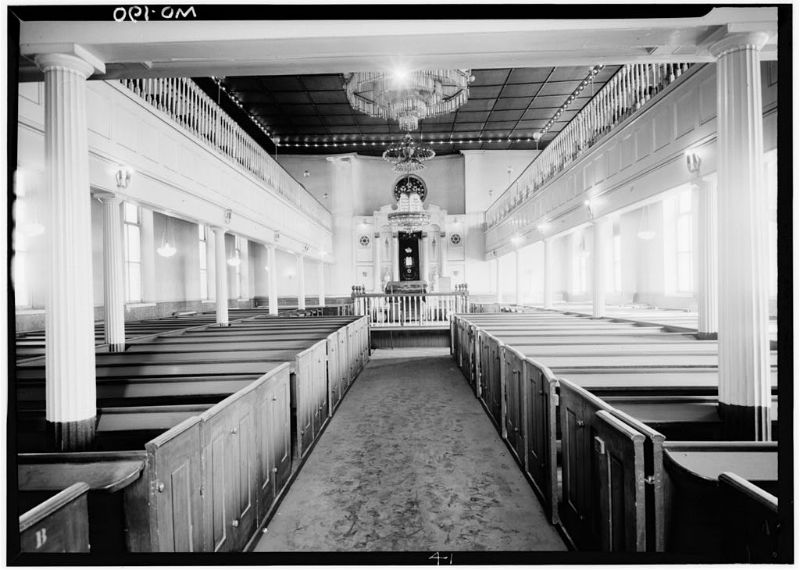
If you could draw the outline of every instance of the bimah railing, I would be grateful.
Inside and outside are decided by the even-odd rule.
[[[390,327],[432,327],[449,328],[451,314],[470,312],[468,291],[462,291],[439,293],[411,293],[397,294],[367,293],[355,290],[352,295],[355,315],[368,317],[369,326],[373,328]]]

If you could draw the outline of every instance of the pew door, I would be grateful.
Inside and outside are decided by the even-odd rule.
[[[271,462],[274,475],[273,485],[275,490],[275,495],[278,496],[288,482],[291,471],[292,446],[291,437],[291,413],[290,386],[288,374],[282,375],[272,387],[271,398],[272,408],[269,418],[273,444],[271,448],[273,455]]]
[[[314,407],[313,378],[314,370],[312,349],[307,349],[296,356],[295,363],[294,388],[294,400],[296,407],[296,422],[297,454],[301,458],[306,452],[314,438]]]
[[[726,472],[718,477],[723,509],[723,552],[727,563],[772,563],[781,561],[779,557],[782,530],[778,513],[778,501],[776,497],[734,473]]]
[[[551,511],[551,519],[557,519],[553,507],[556,497],[551,484],[551,465],[555,464],[556,456],[551,457],[551,435],[550,422],[556,419],[550,417],[549,386],[549,379],[540,367],[527,360],[523,364],[524,368],[523,381],[526,400],[526,408],[525,417],[527,438],[526,443],[526,470],[540,494]],[[552,431],[553,440],[556,434]],[[557,520],[551,520],[554,524]]]
[[[329,399],[329,415],[332,416],[333,412],[338,405],[341,398],[341,384],[338,349],[338,333],[334,333],[327,338],[327,371]]]
[[[203,520],[203,506],[201,465],[200,419],[193,416],[146,444],[150,484],[150,521],[152,550],[158,552],[195,552],[204,551]]]
[[[598,488],[601,546],[603,551],[612,552],[641,552],[646,551],[644,436],[606,411],[597,412],[596,435],[593,442],[595,464],[598,476],[596,482]]]
[[[503,396],[505,400],[505,424],[506,438],[515,454],[519,463],[524,465],[525,455],[522,415],[524,403],[522,376],[522,358],[517,352],[507,347],[503,350],[503,360],[505,387]]]

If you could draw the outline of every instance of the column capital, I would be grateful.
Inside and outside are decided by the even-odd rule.
[[[112,203],[120,204],[123,200],[122,196],[113,192],[109,191],[101,190],[92,190],[92,196],[97,199],[104,203]]]
[[[769,39],[769,33],[761,31],[752,31],[750,32],[741,32],[729,34],[716,42],[709,47],[709,51],[714,57],[718,59],[728,53],[735,51],[746,49],[754,49],[759,52]]]
[[[220,226],[213,225],[209,226],[215,234],[219,234],[224,235],[228,230],[227,228]]]
[[[73,53],[48,53],[40,54],[35,56],[35,61],[38,67],[44,72],[54,69],[65,69],[79,74],[87,78],[96,72],[101,73],[105,73],[105,64],[85,50],[79,46],[73,46]]]

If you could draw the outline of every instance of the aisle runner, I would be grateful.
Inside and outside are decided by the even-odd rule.
[[[446,348],[378,350],[348,394],[299,475],[255,551],[337,550],[342,551],[565,550],[556,530],[547,522],[540,504],[449,355]]]

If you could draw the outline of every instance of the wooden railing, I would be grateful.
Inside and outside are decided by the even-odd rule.
[[[449,293],[374,294],[366,293],[353,293],[353,301],[355,314],[360,316],[367,315],[370,328],[390,327],[432,327],[449,328],[450,318],[453,313],[470,313],[469,294],[465,291]]]
[[[264,183],[278,194],[328,229],[332,229],[332,218],[327,209],[321,204],[251,137],[189,78],[149,78],[145,79],[121,79],[121,84],[202,140],[210,145]]]
[[[622,67],[569,123],[510,185],[486,211],[486,224],[488,229],[502,220],[518,205],[535,193],[580,156],[582,152],[592,146],[616,125],[642,108],[652,97],[672,83],[688,69],[691,64],[629,64]]]

